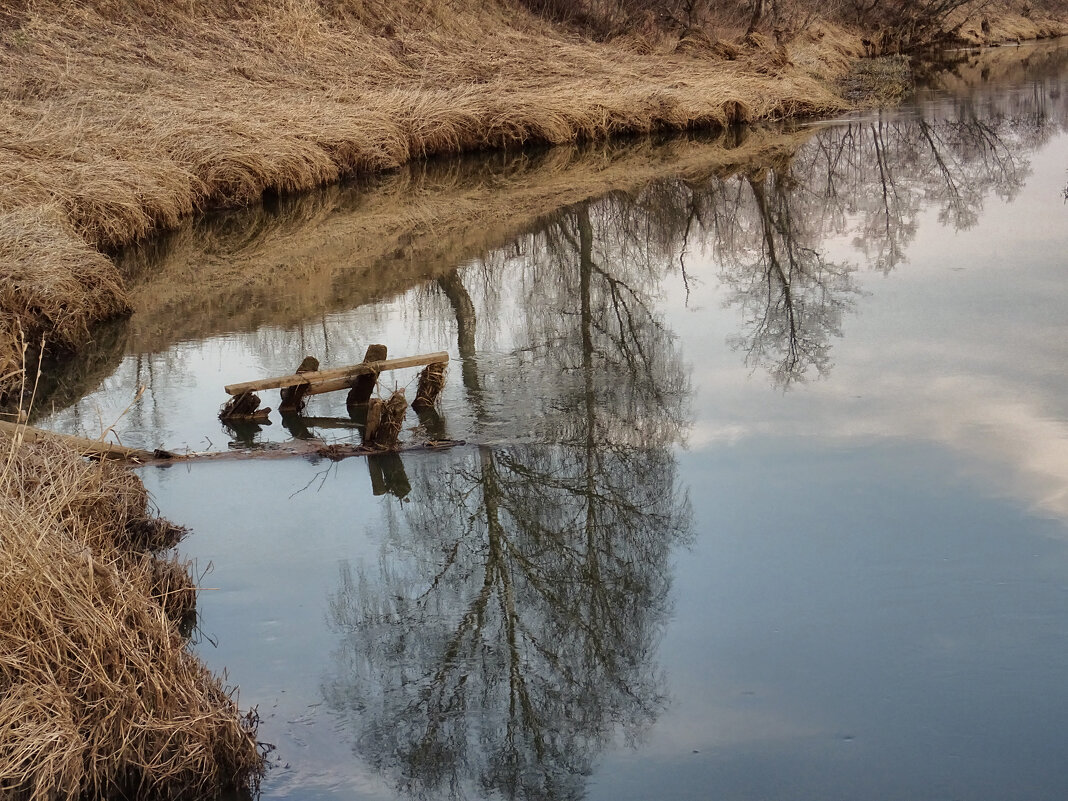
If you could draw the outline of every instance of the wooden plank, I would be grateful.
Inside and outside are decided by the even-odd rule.
[[[444,351],[434,353],[358,364],[342,368],[276,377],[228,385],[223,388],[228,395],[294,386],[301,384],[310,384],[308,394],[319,394],[323,392],[349,387],[361,375],[371,372],[379,372],[426,365],[437,362],[449,362],[449,353]],[[329,382],[330,389],[321,388]]]
[[[85,455],[101,458],[108,458],[142,462],[159,461],[169,457],[164,451],[154,452],[131,448],[100,440],[95,440],[48,431],[21,424],[0,421],[0,431],[13,437],[21,437],[23,442],[32,443],[50,440],[59,442]]]

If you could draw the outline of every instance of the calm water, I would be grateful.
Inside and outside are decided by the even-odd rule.
[[[181,548],[203,574],[197,652],[261,711],[261,738],[274,744],[267,798],[1053,799],[1068,796],[1068,212],[1068,44],[969,57],[903,110],[781,132],[756,131],[705,141],[638,142],[435,165],[198,224],[127,258],[140,310],[45,391],[46,426],[90,432],[112,424],[125,443],[203,450],[304,436],[356,441],[341,395],[316,397],[302,422],[273,418],[262,430],[226,431],[215,418],[225,383],[291,371],[306,353],[333,367],[359,361],[368,342],[386,342],[394,355],[449,349],[453,359],[438,419],[409,418],[406,442],[446,434],[469,443],[445,452],[327,462],[292,459],[193,464],[141,471],[162,514],[193,529]],[[408,386],[411,371],[386,380]]]

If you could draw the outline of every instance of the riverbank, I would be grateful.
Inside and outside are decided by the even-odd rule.
[[[623,35],[601,43],[510,3],[352,5],[309,2],[157,5],[141,0],[103,1],[74,5],[55,3],[15,4],[0,14],[0,125],[6,145],[0,152],[5,189],[0,208],[0,392],[14,388],[24,343],[70,352],[89,340],[91,324],[131,309],[124,280],[107,254],[206,209],[258,203],[264,196],[299,192],[361,172],[394,168],[415,158],[474,150],[603,138],[622,133],[724,127],[735,123],[839,112],[851,106],[836,84],[873,45],[860,34],[814,20],[789,36],[754,33],[729,42],[693,31],[681,36]],[[996,30],[978,21],[978,36],[1019,36],[1023,19],[1000,14]],[[1031,31],[1039,36],[1053,32],[1045,22]]]
[[[256,203],[266,194],[300,192],[358,172],[389,169],[423,156],[587,139],[652,130],[726,126],[731,123],[839,111],[847,106],[830,84],[862,51],[859,39],[818,27],[783,51],[761,36],[723,56],[700,48],[653,54],[631,41],[596,43],[506,3],[461,3],[462,8],[417,10],[415,4],[335,14],[319,3],[153,6],[131,0],[122,3],[32,4],[0,16],[0,139],[0,171],[6,184],[0,207],[0,326],[0,386],[13,387],[22,339],[72,351],[89,339],[91,324],[130,309],[124,282],[106,253],[206,209]]]
[[[254,790],[264,765],[255,740],[255,716],[241,717],[234,699],[187,648],[183,630],[195,610],[196,594],[188,566],[167,551],[183,532],[150,514],[142,482],[122,466],[88,462],[67,448],[45,443],[29,445],[0,433],[0,612],[5,623],[0,631],[0,792],[6,798],[211,798],[222,788]]]

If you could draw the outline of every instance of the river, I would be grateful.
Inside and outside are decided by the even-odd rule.
[[[180,548],[201,583],[194,650],[261,714],[260,738],[274,746],[262,794],[268,799],[539,798],[638,799],[1050,799],[1068,795],[1068,74],[1068,42],[959,55],[902,109],[823,122],[433,162],[241,212],[211,216],[120,256],[138,312],[97,332],[97,346],[40,389],[39,425],[93,435],[110,426],[126,445],[214,451],[301,438],[359,442],[342,394],[316,396],[303,417],[230,430],[216,419],[224,384],[291,372],[306,354],[333,368],[360,361],[368,343],[384,342],[395,356],[447,349],[452,361],[437,415],[408,417],[403,443],[463,439],[455,448],[344,460],[284,458],[182,464],[139,471],[162,515],[191,528]],[[412,387],[414,370],[383,375],[382,387]]]

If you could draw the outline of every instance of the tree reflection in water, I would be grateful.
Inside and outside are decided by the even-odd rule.
[[[357,733],[355,748],[361,756],[414,796],[472,791],[512,798],[579,798],[597,755],[620,734],[633,741],[655,720],[664,702],[663,682],[655,660],[656,645],[669,611],[670,553],[689,533],[689,504],[676,485],[673,445],[682,435],[688,389],[677,350],[642,291],[650,276],[638,260],[597,257],[595,229],[615,222],[609,204],[595,219],[587,206],[557,214],[538,235],[522,283],[540,302],[526,307],[526,346],[537,370],[565,378],[541,384],[524,401],[538,406],[538,444],[477,448],[442,471],[440,461],[416,474],[413,502],[404,506],[377,571],[344,569],[331,603],[332,622],[342,636],[336,676],[325,686],[326,699]],[[483,379],[475,353],[476,306],[457,271],[438,282],[456,317],[463,383],[480,425],[486,423]],[[497,376],[516,389],[523,392],[520,376]]]
[[[841,335],[842,316],[855,307],[857,263],[830,261],[825,255],[828,240],[848,238],[866,267],[886,273],[906,261],[907,248],[916,234],[920,214],[934,207],[940,223],[961,231],[975,225],[988,195],[1011,202],[1031,173],[1027,154],[1065,124],[1064,110],[1052,120],[1045,102],[1028,108],[977,108],[962,100],[948,113],[913,119],[882,119],[826,128],[788,161],[736,180],[734,191],[726,192],[733,213],[717,215],[735,224],[729,231],[713,230],[712,251],[721,268],[721,277],[732,290],[728,302],[742,309],[742,329],[730,344],[745,354],[747,364],[767,369],[776,384],[783,387],[830,370],[830,340]]]

